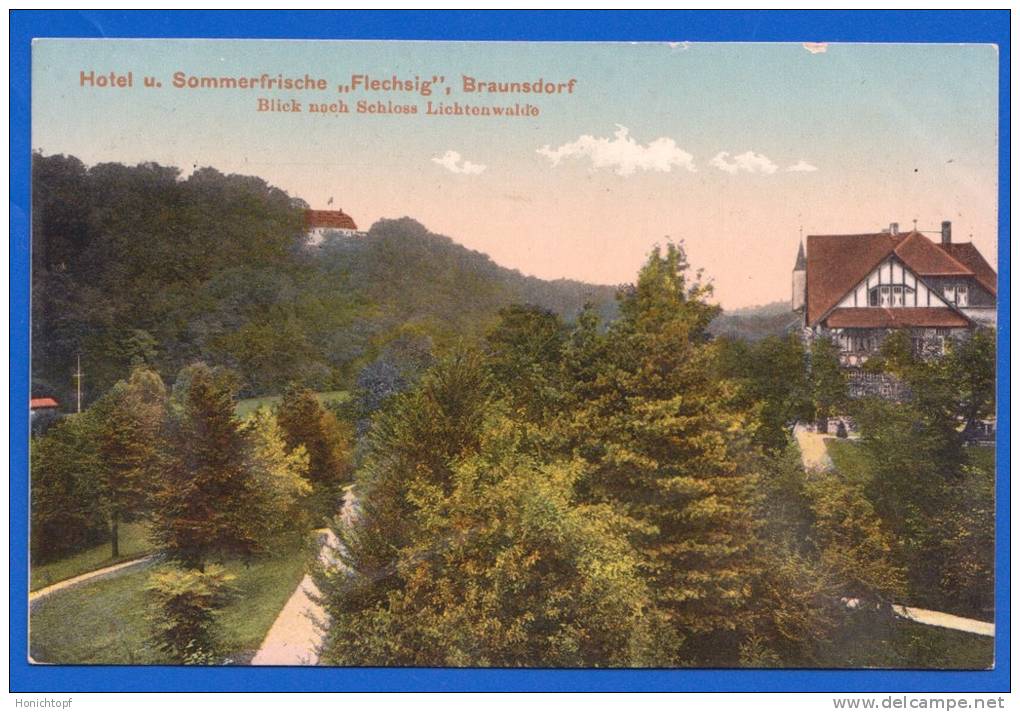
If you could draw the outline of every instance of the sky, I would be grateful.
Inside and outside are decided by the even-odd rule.
[[[790,299],[790,274],[801,235],[875,232],[893,223],[937,232],[942,220],[952,220],[954,241],[971,241],[996,265],[997,183],[997,48],[989,45],[772,44],[712,43],[507,43],[41,39],[32,46],[32,144],[35,151],[76,155],[87,164],[156,162],[180,167],[183,175],[208,165],[227,173],[255,174],[317,208],[343,208],[365,229],[380,218],[413,217],[429,228],[526,274],[610,284],[631,282],[653,245],[683,240],[691,262],[713,281],[717,300],[728,309]],[[174,88],[172,78],[179,71],[186,77],[305,76],[326,80],[327,89]],[[479,106],[532,105],[537,116],[427,115],[427,102]],[[560,94],[466,93],[464,76],[484,81],[564,85]],[[82,85],[81,73],[125,75],[132,72],[132,87]],[[350,88],[353,75],[406,82],[411,90]],[[417,107],[418,114],[358,113],[357,101]],[[302,112],[258,111],[258,99],[301,102]],[[310,105],[342,102],[351,113],[310,113]],[[442,77],[428,97],[414,90],[414,80]],[[145,88],[145,75],[161,83]]]

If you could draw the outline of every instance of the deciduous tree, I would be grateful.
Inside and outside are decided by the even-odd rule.
[[[108,402],[101,408],[103,415],[99,436],[100,452],[103,462],[99,487],[102,508],[109,523],[111,557],[119,557],[119,524],[139,518],[150,509],[150,500],[160,468],[161,439],[164,429],[166,414],[166,389],[158,374],[143,367],[136,367],[127,381],[119,381],[104,398]]]

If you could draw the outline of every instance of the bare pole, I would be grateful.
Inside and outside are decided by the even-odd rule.
[[[75,375],[76,379],[77,405],[77,413],[81,413],[82,389],[82,380],[83,374],[81,370],[80,359],[80,352],[77,356],[77,363]]]

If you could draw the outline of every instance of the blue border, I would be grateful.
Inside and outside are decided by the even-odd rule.
[[[18,692],[123,691],[317,691],[428,690],[493,691],[498,690],[607,691],[1009,692],[1010,630],[1009,336],[1010,332],[1009,10],[993,11],[624,11],[372,12],[270,11],[12,11],[10,15],[10,145],[11,156],[10,281],[10,690]],[[221,668],[37,666],[27,665],[27,475],[29,356],[29,296],[30,46],[32,37],[176,37],[358,39],[714,41],[827,41],[991,43],[999,45],[999,275],[997,496],[996,663],[993,671],[969,672],[894,671],[796,671],[706,670],[654,671],[259,668]]]

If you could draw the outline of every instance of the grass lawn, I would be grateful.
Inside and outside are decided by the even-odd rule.
[[[152,567],[146,566],[124,574],[101,578],[64,591],[57,592],[35,603],[30,613],[30,650],[34,661],[61,664],[162,664],[168,662],[149,640],[149,628],[146,620],[147,598],[145,590]],[[233,583],[238,592],[234,599],[222,612],[220,619],[227,656],[232,663],[245,663],[251,659],[280,611],[304,575],[312,551],[308,544],[295,542],[279,554],[255,561],[248,568],[239,562],[227,563],[226,569],[237,577]]]
[[[835,468],[847,481],[860,484],[864,484],[870,479],[863,449],[857,441],[831,438],[826,440],[826,448]],[[965,449],[971,464],[989,473],[994,472],[995,448],[984,446],[972,446]]]
[[[119,525],[120,556],[116,558],[110,557],[111,548],[108,541],[69,557],[38,566],[31,565],[30,590],[34,591],[71,577],[141,556],[149,552],[151,548],[148,538],[148,525],[145,521]]]
[[[972,464],[980,468],[984,471],[994,473],[995,463],[995,447],[991,446],[974,446],[967,448],[967,453]]]
[[[239,417],[245,418],[260,407],[265,406],[270,408],[276,406],[280,401],[282,396],[277,395],[246,399],[238,401],[236,408],[236,412]],[[335,402],[341,403],[346,401],[351,397],[348,391],[327,391],[316,394],[320,402],[324,405]]]
[[[862,485],[867,483],[871,478],[863,450],[857,442],[846,439],[831,438],[825,440],[827,452],[832,460],[835,470],[848,482]]]
[[[989,669],[994,663],[994,638],[924,625],[900,619],[877,621],[864,617],[847,627],[833,643],[828,654],[819,663],[823,667],[856,668],[938,669],[979,670]]]

